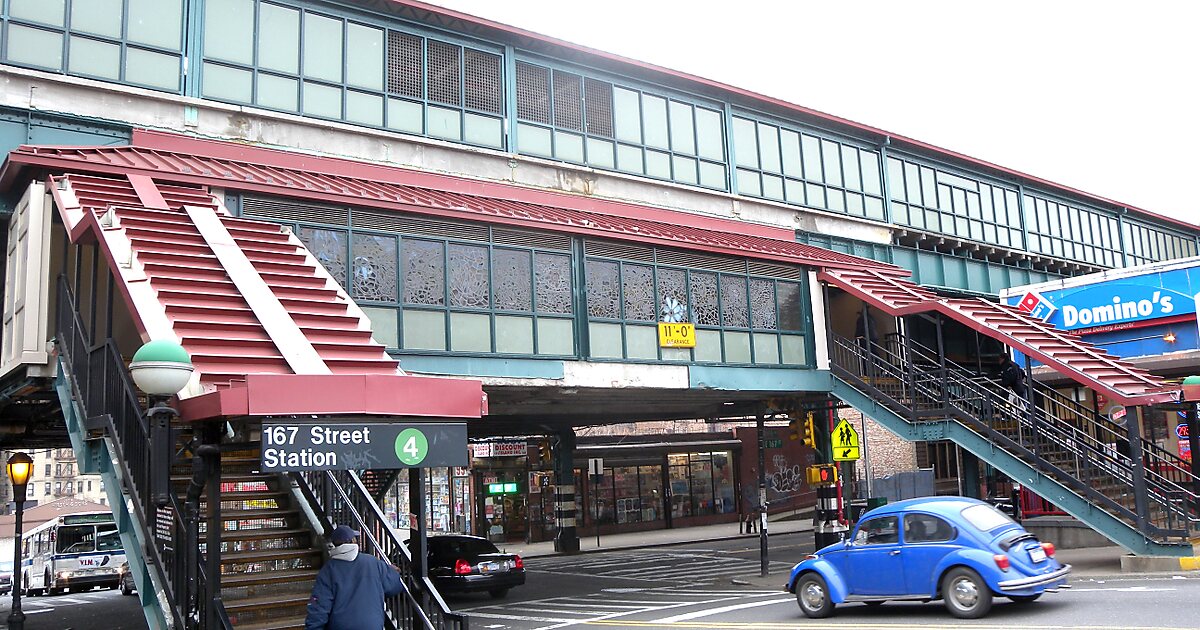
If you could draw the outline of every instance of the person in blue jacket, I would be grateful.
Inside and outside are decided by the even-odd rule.
[[[403,586],[397,568],[371,555],[361,553],[357,541],[360,533],[342,524],[331,533],[330,540],[333,546],[329,559],[319,571],[307,608],[305,630],[382,630],[384,626],[384,597],[401,593]]]

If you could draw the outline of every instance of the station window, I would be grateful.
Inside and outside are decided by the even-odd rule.
[[[1126,263],[1129,266],[1193,256],[1197,255],[1197,244],[1195,238],[1157,228],[1127,219],[1124,223],[1125,250],[1128,256]]]
[[[727,189],[722,114],[719,110],[622,86],[573,73],[518,61],[516,69],[517,111],[517,150],[522,153],[722,190]]]
[[[989,243],[1008,248],[1021,249],[1025,248],[1018,195],[1016,191],[911,161],[888,157],[888,179],[893,223],[935,233],[952,235],[962,239]]]
[[[571,356],[575,354],[571,255],[568,251],[554,251],[534,246],[524,246],[299,225],[298,236],[364,310],[372,322],[376,340],[392,349],[521,355]],[[490,231],[484,226],[476,226],[485,236]]]
[[[1025,212],[1025,225],[1029,235],[1029,251],[1065,259],[1082,261],[1109,268],[1121,266],[1117,217],[1045,198],[1028,194],[1024,196]]]
[[[356,20],[257,0],[208,0],[206,4],[202,95],[209,99],[252,104],[260,107],[495,148],[503,148],[503,79],[501,55]]]
[[[653,256],[635,260],[605,257],[607,246],[589,243],[586,265],[586,286],[591,358],[777,365],[805,365],[808,361],[806,351],[804,291],[798,274],[793,281],[749,274],[745,260],[729,259],[714,262],[712,271],[704,271],[677,255],[684,267],[657,263]],[[659,348],[657,322],[692,322],[696,329],[696,348]]]
[[[861,217],[879,220],[885,219],[879,152],[746,118],[734,117],[733,122],[735,160],[739,193]]]
[[[85,77],[118,82],[170,92],[179,92],[181,88],[182,64],[183,0],[8,0],[5,16],[7,23],[3,44],[5,63]]]

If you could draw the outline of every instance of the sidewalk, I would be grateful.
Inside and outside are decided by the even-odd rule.
[[[719,540],[743,539],[749,542],[758,540],[758,533],[739,533],[738,523],[601,535],[599,547],[594,536],[580,538],[580,553],[596,553],[621,549],[651,548]],[[1118,545],[1072,549],[1059,549],[1055,556],[1062,562],[1073,566],[1072,577],[1079,578],[1122,576],[1121,558],[1128,553]],[[811,543],[812,519],[770,521],[767,530],[770,544],[779,539],[787,540],[786,544]],[[535,543],[505,543],[497,545],[504,551],[518,554],[525,558],[534,558],[558,555],[552,541]],[[772,567],[772,573],[763,578],[755,572],[736,578],[739,582],[757,587],[775,589],[781,587],[787,576],[786,571]],[[1163,571],[1164,575],[1179,571]]]

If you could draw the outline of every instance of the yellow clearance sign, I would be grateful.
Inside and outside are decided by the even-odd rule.
[[[659,347],[691,348],[695,347],[695,332],[694,325],[690,323],[669,323],[659,322],[658,327]]]
[[[831,442],[834,461],[853,461],[860,459],[860,448],[859,435],[850,423],[843,418],[835,427],[831,436]]]

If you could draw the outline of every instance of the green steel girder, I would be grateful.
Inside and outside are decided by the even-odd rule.
[[[122,492],[125,484],[111,438],[89,439],[80,407],[76,403],[68,376],[69,365],[60,355],[55,385],[70,440],[76,456],[79,472],[83,474],[101,474],[102,481],[136,586],[138,599],[150,630],[164,630],[170,627],[164,607],[165,596],[151,579],[143,550],[154,543],[150,538],[149,524],[139,525]]]
[[[910,441],[950,440],[991,465],[1122,547],[1139,556],[1161,556],[1178,557],[1192,555],[1192,545],[1181,543],[1162,543],[1148,539],[1137,529],[1091,503],[1085,498],[963,425],[953,420],[924,421],[917,424],[911,423],[840,378],[834,376],[831,393],[903,439]]]

